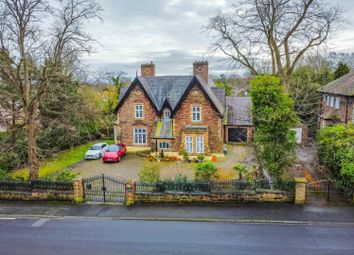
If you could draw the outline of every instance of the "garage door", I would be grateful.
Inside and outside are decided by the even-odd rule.
[[[245,143],[247,143],[247,128],[228,128],[228,142]]]

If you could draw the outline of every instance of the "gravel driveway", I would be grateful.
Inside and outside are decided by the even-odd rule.
[[[126,157],[122,158],[120,162],[116,163],[105,163],[101,160],[83,160],[71,167],[74,170],[78,172],[81,177],[87,177],[99,175],[103,173],[106,175],[114,177],[118,179],[130,179],[128,178],[138,179],[138,174],[139,170],[146,161],[146,158],[138,155],[134,152],[128,152]]]
[[[85,177],[89,177],[103,174],[119,179],[133,179],[138,180],[138,174],[140,169],[146,164],[151,164],[143,154],[128,150],[127,156],[118,163],[103,163],[102,160],[83,160],[70,167],[79,173],[80,176]],[[253,146],[229,146],[229,153],[225,158],[219,159],[216,163],[217,167],[221,169],[230,178],[236,178],[233,167],[237,162],[249,164],[256,164],[256,160],[254,154]],[[188,163],[181,161],[183,162],[160,162],[161,171],[160,175],[161,179],[173,179],[180,174],[186,175],[190,179],[194,179],[194,173],[195,163]]]

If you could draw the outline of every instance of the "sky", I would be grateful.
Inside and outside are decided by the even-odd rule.
[[[83,58],[83,63],[93,70],[113,72],[123,71],[130,77],[134,77],[137,71],[140,72],[140,64],[152,61],[156,64],[156,75],[192,75],[192,61],[204,59],[208,60],[210,73],[214,75],[224,74],[231,74],[238,72],[228,67],[221,53],[211,54],[209,50],[211,39],[204,31],[203,27],[208,23],[209,18],[216,15],[219,11],[226,10],[236,0],[99,0],[103,9],[102,16],[103,20],[87,23],[87,30],[98,42],[94,44],[95,52]],[[338,4],[344,9],[344,21],[330,38],[327,45],[329,51],[344,52],[354,52],[354,0],[329,0]]]

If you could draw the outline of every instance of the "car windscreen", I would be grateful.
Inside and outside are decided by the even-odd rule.
[[[107,152],[115,152],[119,151],[119,147],[116,145],[112,146],[109,146],[107,150]]]
[[[99,146],[95,145],[91,147],[90,150],[99,150],[102,148]]]

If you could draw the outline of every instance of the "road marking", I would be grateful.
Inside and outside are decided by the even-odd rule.
[[[0,218],[0,220],[16,220],[16,218]]]
[[[39,227],[41,226],[50,220],[51,219],[45,218],[41,218],[35,222],[30,226],[33,227]]]

